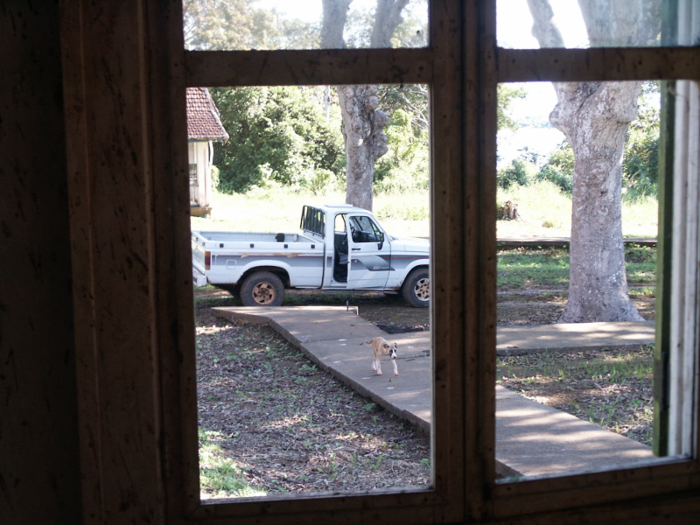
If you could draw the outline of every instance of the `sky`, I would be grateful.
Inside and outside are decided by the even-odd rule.
[[[540,48],[537,40],[532,36],[531,31],[533,22],[526,0],[497,0],[497,35],[499,46],[511,48],[525,49]],[[567,48],[583,48],[588,47],[588,40],[581,13],[576,0],[549,0],[554,12],[554,23],[559,27]]]
[[[526,0],[497,0],[497,34],[499,46],[503,47],[527,49],[540,47],[531,33],[532,20]],[[502,133],[499,137],[499,165],[507,165],[512,159],[517,157],[525,146],[531,151],[546,155],[558,146],[564,138],[562,133],[551,127],[529,127],[515,133]],[[510,109],[515,120],[523,121],[527,119],[548,122],[548,116],[556,103],[556,97],[551,82],[521,84],[527,92],[527,99],[515,101]],[[550,0],[554,13],[554,20],[560,29],[567,47],[587,47],[587,37],[577,0]],[[257,0],[260,7],[275,8],[282,14],[308,21],[320,20],[322,13],[322,0]],[[353,0],[351,8],[370,8],[376,4],[376,0]]]
[[[526,0],[497,0],[497,37],[499,46],[510,48],[527,49],[540,48],[538,43],[531,33],[533,22]],[[552,127],[526,127],[517,132],[500,132],[498,143],[499,168],[504,167],[520,155],[525,147],[530,151],[546,156],[564,140],[564,134]],[[513,101],[510,112],[516,121],[523,121],[528,118],[543,122],[548,122],[548,115],[555,107],[557,100],[551,82],[520,83],[527,93],[526,99]],[[549,0],[554,12],[554,22],[560,30],[568,48],[588,47],[586,30],[576,0]]]
[[[497,0],[497,31],[499,46],[514,48],[539,48],[538,42],[531,34],[532,20],[526,0]],[[506,163],[519,155],[519,150],[524,146],[543,155],[556,148],[563,139],[563,134],[552,128],[527,128],[519,133],[504,133],[499,140],[499,153],[501,164]],[[529,83],[523,85],[528,94],[525,100],[513,102],[512,113],[516,120],[534,119],[546,123],[548,115],[556,104],[556,96],[550,83]],[[576,0],[550,0],[555,16],[554,21],[561,28],[567,47],[585,47],[587,43],[586,32]],[[306,20],[319,20],[322,13],[321,0],[257,0],[261,7],[275,8],[281,13]],[[370,8],[375,5],[376,0],[353,0],[351,8]]]

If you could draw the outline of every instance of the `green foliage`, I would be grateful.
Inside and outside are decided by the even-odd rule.
[[[533,162],[520,158],[513,160],[510,166],[498,172],[497,177],[498,186],[504,189],[507,189],[514,185],[527,186],[534,181],[537,174],[537,167]]]
[[[219,190],[226,193],[245,192],[255,186],[266,187],[277,184],[293,190],[308,189],[315,191],[338,184],[343,175],[344,159],[344,150],[338,117],[328,121],[323,113],[323,108],[313,96],[313,88],[281,87],[264,88],[216,88],[211,91],[230,139],[219,148],[214,162],[219,169]]]
[[[240,49],[260,48],[262,37],[272,25],[271,13],[255,8],[249,0],[183,0],[184,30],[185,44],[188,49],[207,50]]]
[[[650,104],[650,99],[659,93],[658,82],[646,82],[639,99],[638,118],[630,124],[625,145],[623,165],[623,190],[625,199],[638,200],[650,196],[656,196],[659,166],[658,161],[658,150],[660,134],[660,115],[658,106]]]
[[[508,113],[509,107],[513,100],[518,99],[522,99],[526,97],[526,91],[521,87],[510,84],[499,84],[497,94],[497,125],[499,130],[509,129],[516,132],[520,127],[520,123],[514,120]]]
[[[430,125],[429,116],[429,93],[426,85],[418,84],[397,85],[391,84],[378,85],[379,107],[389,115],[394,115],[397,110],[402,110],[406,112],[410,115],[410,122],[415,135],[428,130]]]
[[[623,197],[629,201],[641,201],[648,197],[656,197],[658,173],[658,153],[660,118],[658,106],[651,102],[658,90],[658,83],[644,83],[643,91],[640,96],[638,118],[630,124],[625,145],[623,164]],[[573,187],[574,161],[574,151],[565,139],[541,166],[538,173],[532,175],[532,165],[542,164],[537,156],[527,152],[498,173],[498,186],[504,189],[517,185],[527,186],[535,181],[552,181],[564,194],[571,195]],[[503,86],[499,86],[499,109],[502,95],[501,90]],[[504,126],[500,119],[499,114],[499,126]]]
[[[388,153],[381,157],[375,164],[375,192],[425,190],[429,185],[429,164],[428,131],[420,126],[414,125],[412,115],[401,109],[396,109],[388,125],[384,130],[387,138]]]
[[[183,0],[184,29],[185,45],[187,49],[202,50],[290,49],[302,49],[317,48],[320,37],[320,24],[309,23],[298,19],[289,20],[279,16],[276,10],[257,7],[257,0]]]
[[[565,193],[569,195],[572,193],[573,185],[574,161],[574,154],[573,150],[567,141],[563,141],[555,151],[551,155],[538,174],[536,179],[549,181],[553,183],[557,186]]]

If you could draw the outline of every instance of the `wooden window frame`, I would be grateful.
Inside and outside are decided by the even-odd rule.
[[[700,50],[695,48],[552,50],[510,50],[496,47],[496,0],[431,0],[429,49],[184,52],[181,0],[116,0],[99,4],[64,1],[61,6],[73,268],[76,347],[84,523],[128,522],[177,523],[351,523],[371,520],[378,523],[526,522],[530,519],[551,523],[583,513],[608,519],[648,516],[666,510],[699,508],[700,464],[696,458],[621,470],[501,484],[495,482],[495,354],[496,332],[496,191],[496,93],[498,82],[607,80],[698,79]],[[189,86],[335,85],[351,83],[422,83],[431,85],[431,195],[433,275],[433,370],[432,489],[367,495],[315,496],[204,504],[199,499],[193,300],[189,238],[189,201],[185,90]],[[115,144],[133,149],[127,156]],[[632,510],[632,498],[645,500]],[[124,495],[124,486],[139,489]],[[100,41],[95,50],[85,43]]]
[[[373,84],[433,84],[431,114],[443,116],[433,120],[432,131],[445,139],[434,142],[432,153],[439,170],[461,173],[463,160],[463,147],[460,98],[462,81],[459,62],[461,55],[459,32],[463,6],[456,2],[439,2],[432,5],[431,18],[440,22],[448,31],[431,31],[431,48],[405,49],[316,50],[290,51],[185,51],[184,58],[187,87]],[[204,519],[208,516],[225,516],[240,519],[258,519],[264,512],[272,522],[283,516],[301,515],[313,500],[314,516],[323,523],[342,509],[352,514],[371,512],[388,520],[400,519],[405,523],[425,523],[434,521],[436,513],[442,516],[440,522],[458,521],[464,515],[461,474],[465,459],[461,447],[448,447],[445,436],[460,436],[464,431],[462,408],[459,403],[449,403],[449,397],[462,397],[464,360],[459,354],[450,358],[444,350],[435,352],[435,362],[440,364],[434,379],[435,399],[432,464],[437,475],[430,490],[409,489],[371,496],[346,494],[333,497],[310,494],[306,497],[275,498],[274,503],[266,498],[199,503],[198,465],[195,458],[188,466],[187,500],[195,503],[187,510],[191,516]],[[453,177],[456,182],[433,180],[433,192],[442,195],[442,202],[454,201],[452,208],[462,209],[463,184],[459,177]],[[435,337],[434,346],[444,349],[456,347],[446,340],[454,337],[443,320],[445,328],[436,332],[444,335]],[[437,292],[435,301],[452,302],[454,310],[461,311],[463,298]],[[190,399],[185,399],[187,427],[196,426],[196,408]],[[434,242],[432,257],[447,261],[445,243]],[[464,223],[461,210],[458,217],[435,218],[433,224]],[[196,455],[196,437],[188,430],[187,456]],[[449,290],[449,280],[434,276],[438,289]],[[461,229],[450,226],[451,245],[458,242]],[[452,257],[452,272],[463,273],[460,258]],[[187,375],[194,373],[191,362]],[[441,322],[435,317],[432,324]]]

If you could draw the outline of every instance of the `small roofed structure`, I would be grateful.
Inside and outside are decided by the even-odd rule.
[[[229,136],[221,122],[220,115],[207,88],[194,87],[196,88],[187,88],[186,94],[187,102],[187,119],[191,215],[206,216],[211,213],[211,197],[213,190],[211,171],[213,160],[213,141],[227,141]]]

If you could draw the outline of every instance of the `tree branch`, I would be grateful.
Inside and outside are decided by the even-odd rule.
[[[348,9],[353,0],[323,0],[323,21],[321,33],[321,47],[325,49],[342,49],[346,47],[343,34],[347,19]]]
[[[541,48],[561,48],[565,47],[563,38],[559,30],[553,22],[553,11],[548,0],[527,0],[530,11],[534,22],[532,30],[532,34],[537,40]]]
[[[371,38],[370,44],[372,48],[391,48],[391,39],[397,26],[403,21],[401,13],[404,8],[408,4],[409,0],[377,0],[377,6]]]

